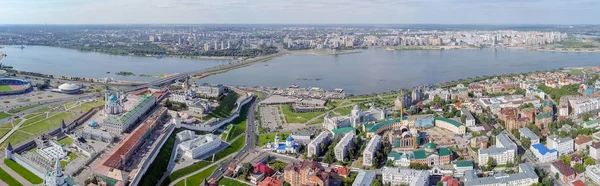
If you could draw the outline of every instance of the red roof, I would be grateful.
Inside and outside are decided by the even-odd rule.
[[[552,167],[553,165],[563,176],[567,176],[575,175],[576,173],[573,168],[564,164],[564,163],[560,161],[555,161],[557,162],[552,163]]]
[[[571,183],[573,184],[571,185],[576,186],[585,186],[587,185],[580,180],[577,180]]]
[[[455,180],[452,176],[446,176],[442,177],[441,181],[444,183],[446,183],[446,186],[460,186],[460,180],[459,182],[456,178]]]
[[[283,184],[283,182],[282,181],[275,178],[269,177],[268,177],[263,180],[263,181],[258,183],[258,186],[282,186]]]
[[[348,167],[344,166],[345,167],[340,167],[333,170],[339,175],[344,176],[349,176],[350,174],[350,169]]]
[[[254,170],[257,171],[265,173],[268,177],[269,176],[273,173],[273,169],[264,164],[259,162],[260,163],[258,163],[254,166]]]

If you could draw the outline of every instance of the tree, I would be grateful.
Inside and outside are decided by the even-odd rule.
[[[555,179],[558,180],[560,179],[558,178],[560,178],[558,173],[555,174]]]
[[[376,169],[377,169],[379,162],[379,161],[378,157],[373,157],[372,160],[372,164],[371,168]]]
[[[248,163],[243,163],[242,166],[242,174],[240,175],[244,175],[243,178],[247,178],[251,173],[253,171],[253,167],[252,164]]]
[[[571,165],[571,158],[569,156],[565,155],[561,156],[560,157],[560,161],[564,163],[566,165]]]
[[[171,108],[173,106],[171,101],[169,101],[171,100],[167,98],[164,103],[164,107]]]
[[[437,186],[443,186],[444,185],[442,181],[438,181],[436,185]]]
[[[517,129],[513,129],[512,132],[516,139],[520,139],[520,133]]]
[[[587,165],[595,165],[596,164],[594,160],[595,159],[593,159],[590,157],[586,157],[584,161],[584,164]]]
[[[382,186],[383,185],[381,177],[377,177],[373,182],[371,186]]]
[[[578,163],[577,162],[574,166],[575,171],[577,171],[579,173],[584,172],[586,169],[582,164]]]
[[[291,184],[285,181],[284,180],[283,186],[291,186]]]
[[[494,161],[492,157],[488,157],[487,166],[487,168],[491,170],[492,168],[493,170],[492,166],[493,168]]]
[[[390,167],[394,166],[393,165],[393,162],[392,161],[388,159],[385,164],[385,166]]]
[[[529,148],[531,144],[531,142],[529,138],[525,137],[523,137],[520,141],[523,147],[523,148],[528,149],[529,149]]]

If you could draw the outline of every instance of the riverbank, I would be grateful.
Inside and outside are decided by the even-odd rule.
[[[298,50],[288,51],[289,53],[294,54],[303,54],[322,55],[333,55],[350,54],[363,52],[360,50],[324,50],[310,49],[308,50]]]
[[[543,52],[554,52],[573,53],[595,53],[600,52],[600,48],[563,48],[545,47],[505,47],[507,48],[514,49],[518,49],[534,51]]]
[[[389,46],[391,47],[386,47],[385,50],[446,50],[465,49],[479,49],[478,47],[470,46]]]

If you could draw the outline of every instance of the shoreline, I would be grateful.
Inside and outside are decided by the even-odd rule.
[[[323,50],[309,49],[307,50],[291,50],[293,51],[288,50],[288,53],[293,54],[302,54],[321,55],[339,55],[346,54],[361,53],[362,51],[357,49],[349,50],[334,51],[328,50]]]
[[[480,49],[479,47],[467,46],[389,46],[384,48],[385,50],[394,51],[398,51],[417,50],[452,50],[467,49],[471,50],[472,49]]]
[[[554,48],[532,47],[505,47],[507,48],[516,49],[533,51],[540,52],[552,52],[571,53],[595,53],[600,52],[600,48]]]

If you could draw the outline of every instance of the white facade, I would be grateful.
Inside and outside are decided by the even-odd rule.
[[[419,186],[430,185],[429,181],[430,173],[429,171],[425,171],[408,169],[394,168],[388,167],[384,167],[382,171],[382,180],[384,184],[398,185],[405,184],[412,186]]]
[[[101,130],[85,127],[87,128],[84,128],[81,134],[82,137],[86,139],[90,139],[95,140],[107,142],[109,143],[113,141],[114,137],[109,133]]]
[[[381,140],[381,136],[377,135],[374,135],[368,143],[366,147],[363,152],[363,166],[372,166],[373,162],[373,158],[376,154],[377,150],[380,148]]]
[[[136,124],[136,121],[154,105],[156,100],[153,96],[140,96],[140,102],[130,110],[123,113],[117,114],[119,115],[109,114],[103,121],[103,126],[110,132],[116,134],[120,134],[124,132],[129,129]]]
[[[58,159],[59,160],[60,160],[66,157],[68,153],[63,147],[62,145],[57,143],[57,142],[50,140],[49,142],[49,146],[42,148],[44,149],[40,149],[36,152],[38,153],[43,157],[49,161]]]
[[[517,145],[513,142],[510,139],[507,135],[505,131],[503,131],[497,135],[495,143],[497,147],[492,147],[485,149],[479,149],[478,154],[479,154],[478,158],[479,162],[487,162],[490,157],[494,160],[495,164],[500,164],[498,165],[506,164],[510,162],[514,162],[517,155]]]
[[[177,134],[178,140],[183,139],[178,145],[178,149],[186,156],[190,158],[197,158],[206,154],[219,147],[221,143],[221,139],[216,136],[212,134],[200,135],[187,135],[192,131],[183,131]]]
[[[462,115],[463,115],[467,116],[466,117],[465,124],[467,127],[475,126],[476,124],[475,118],[474,118],[472,114],[468,109],[464,108],[461,109]]]
[[[535,173],[535,169],[528,163],[519,164],[519,173],[509,175],[504,173],[497,174],[492,176],[478,178],[476,177],[470,180],[464,182],[463,186],[529,186],[533,184],[538,182],[539,176]]]
[[[319,156],[324,149],[321,149],[321,144],[325,144],[329,143],[330,139],[330,133],[326,131],[323,131],[314,139],[309,143],[307,147],[308,149],[308,157],[317,156]]]
[[[600,109],[600,97],[568,97],[568,102],[572,112],[571,114],[574,115],[578,116],[586,113],[596,111]]]
[[[530,149],[536,157],[540,163],[545,163],[552,162],[558,159],[558,152],[554,149],[549,149],[542,144],[539,143],[531,145]]]
[[[525,127],[523,128],[518,129],[519,133],[520,133],[520,137],[521,139],[525,137],[529,138],[531,144],[535,144],[540,143],[540,138],[528,128]],[[524,147],[527,148],[529,147]]]
[[[570,153],[574,152],[574,141],[571,137],[561,138],[556,135],[552,135],[547,137],[547,142],[548,148],[557,150],[559,155],[569,154]]]
[[[334,150],[335,156],[337,161],[344,161],[344,158],[346,158],[348,154],[348,148],[351,144],[352,145],[355,134],[353,133],[348,133],[344,135],[344,136],[335,147]]]
[[[593,142],[591,146],[590,144],[589,152],[589,156],[596,160],[600,160],[600,143],[596,142],[594,142],[594,144]]]
[[[591,165],[586,167],[585,176],[597,185],[600,185],[600,165]]]
[[[358,128],[363,124],[369,122],[373,122],[385,119],[387,115],[386,114],[386,109],[378,109],[373,106],[371,106],[368,110],[363,112],[356,104],[350,114],[350,115],[346,116],[342,116],[332,117],[329,113],[324,117],[323,128],[327,129],[327,130],[331,131],[335,129],[347,127],[351,127]]]

